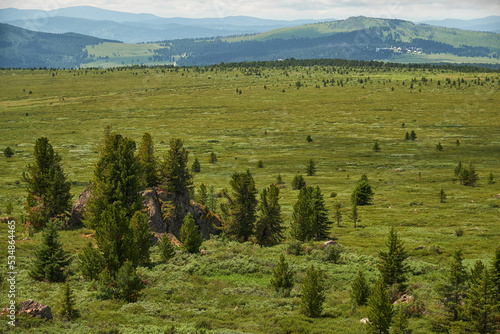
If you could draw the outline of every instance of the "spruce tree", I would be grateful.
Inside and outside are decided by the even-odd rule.
[[[207,205],[208,197],[207,188],[203,182],[199,187],[198,195],[197,198],[197,202],[202,205]]]
[[[65,280],[66,276],[64,270],[70,263],[70,255],[62,249],[62,245],[57,227],[57,223],[54,221],[50,221],[43,230],[41,244],[34,250],[34,259],[32,263],[32,268],[28,275],[37,280],[47,280],[51,282],[60,282]]]
[[[410,138],[412,141],[416,140],[417,136],[415,131],[413,129],[410,134]]]
[[[210,164],[214,164],[214,163],[218,162],[218,160],[217,155],[213,152],[212,151],[209,155],[208,161]]]
[[[194,173],[200,173],[201,171],[201,165],[197,157],[195,157],[195,159],[191,167],[191,171]]]
[[[369,287],[362,270],[359,270],[357,275],[351,285],[351,289],[350,294],[353,305],[359,306],[367,304],[370,293]]]
[[[194,219],[189,212],[184,219],[183,224],[180,230],[180,238],[182,243],[182,247],[186,252],[191,253],[198,253],[200,247],[202,243],[202,238],[198,231],[198,226],[195,224]]]
[[[488,184],[490,185],[495,184],[494,177],[493,173],[491,171],[488,176]]]
[[[80,316],[79,311],[75,307],[74,295],[73,294],[70,287],[70,283],[69,278],[64,285],[61,296],[61,312],[62,317],[68,321],[76,318]]]
[[[188,196],[189,190],[192,186],[192,176],[189,171],[187,166],[188,160],[188,151],[183,146],[183,140],[176,138],[170,139],[170,149],[166,156],[162,169],[163,182],[166,190],[172,193],[177,197],[182,196],[180,197]]]
[[[137,211],[132,218],[130,222],[132,232],[133,236],[133,245],[130,246],[135,250],[135,254],[131,260],[136,265],[140,265],[149,264],[150,262],[151,247],[153,246],[154,242],[154,238],[151,231],[148,220],[148,216],[143,212]]]
[[[288,297],[294,285],[293,278],[293,270],[289,269],[288,264],[283,254],[281,254],[279,261],[276,266],[273,270],[273,275],[270,281],[271,285],[277,293],[281,294],[285,297]]]
[[[491,279],[493,283],[494,288],[493,293],[497,294],[496,295],[496,299],[499,303],[500,301],[500,246],[498,246],[495,252],[495,256],[492,264],[491,271]]]
[[[310,159],[310,160],[306,169],[306,172],[307,176],[314,176],[316,172],[316,170],[315,163],[313,159]]]
[[[364,173],[358,181],[356,187],[353,192],[351,196],[351,201],[357,205],[367,205],[371,203],[374,194],[371,185],[370,185],[367,177]]]
[[[174,257],[176,252],[175,247],[171,241],[171,240],[167,233],[164,233],[158,242],[158,246],[160,253],[160,257],[162,261],[166,262],[170,259]]]
[[[71,206],[71,195],[70,193],[71,183],[65,175],[61,165],[61,157],[56,153],[46,137],[36,139],[34,151],[34,163],[27,165],[28,172],[24,172],[22,176],[23,181],[27,183],[27,190],[26,209],[28,212],[28,219],[32,225],[38,228],[43,228],[47,222],[48,218],[67,213]],[[31,214],[34,207],[43,208],[43,214]]]
[[[369,321],[366,328],[368,334],[388,334],[390,328],[393,315],[393,306],[390,299],[383,281],[379,279],[372,290],[368,303],[369,308],[368,315]]]
[[[323,304],[325,300],[325,296],[324,291],[325,290],[323,273],[320,269],[315,269],[312,264],[307,270],[305,276],[302,286],[302,291],[300,305],[300,312],[309,317],[318,317],[321,315],[323,308]]]
[[[230,196],[225,189],[223,193],[227,200],[227,203],[222,204],[221,207],[223,214],[226,218],[225,227],[226,232],[238,240],[247,241],[253,232],[255,226],[257,201],[256,197],[257,191],[255,186],[255,182],[248,169],[247,172],[239,173],[238,172],[234,173],[230,182],[232,189],[232,193]]]
[[[465,312],[466,318],[470,321],[473,330],[471,332],[476,332],[481,334],[494,333],[498,330],[500,330],[500,326],[497,319],[500,317],[500,303],[493,292],[497,287],[494,286],[489,270],[483,270],[477,285],[472,285],[467,295],[465,302]]]
[[[444,286],[440,287],[448,320],[453,321],[458,321],[461,307],[461,302],[464,297],[468,287],[468,275],[463,263],[463,254],[461,250],[456,250],[453,255],[453,259],[448,270]]]
[[[300,190],[306,186],[306,183],[302,175],[298,174],[293,178],[292,183],[292,189],[295,190]]]
[[[145,187],[150,187],[159,185],[160,180],[159,175],[158,162],[156,157],[154,153],[154,146],[152,138],[149,133],[145,133],[142,138],[139,148],[138,154],[140,163],[142,167],[142,181]]]
[[[144,285],[141,280],[137,274],[135,267],[130,261],[126,261],[118,270],[114,284],[116,287],[116,297],[124,300],[128,302],[132,302],[136,301]]]
[[[83,249],[82,253],[78,255],[79,263],[79,268],[82,273],[82,275],[85,279],[92,280],[97,279],[100,273],[104,268],[104,260],[99,250],[93,246],[93,242],[89,242]]]
[[[259,206],[260,216],[256,223],[255,230],[255,236],[258,244],[263,245],[275,245],[282,241],[284,237],[283,234],[284,227],[283,226],[283,219],[281,215],[281,207],[279,204],[279,188],[273,184],[262,191],[260,204]]]
[[[442,188],[438,195],[440,200],[440,203],[444,203],[444,202],[446,199],[446,194]]]
[[[482,261],[481,260],[477,260],[473,268],[471,268],[469,276],[469,280],[470,286],[475,285],[479,285],[481,280],[482,275],[486,268]]]
[[[300,190],[297,202],[293,205],[293,220],[291,224],[291,233],[294,238],[301,241],[305,241],[314,238],[323,238],[327,235],[332,223],[328,218],[328,211],[325,205],[323,196],[319,187],[314,188],[310,186],[306,186]]]
[[[468,168],[464,167],[462,167],[459,174],[458,175],[459,180],[462,185],[471,186],[475,186],[477,182],[479,177],[475,171],[475,167],[471,161]]]
[[[218,200],[217,196],[215,192],[215,187],[212,185],[209,190],[207,197],[207,205],[211,212],[212,212],[216,213],[218,210]]]
[[[398,236],[393,226],[389,232],[388,239],[386,242],[387,252],[379,251],[379,261],[378,268],[380,272],[383,283],[388,287],[397,284],[398,291],[403,292],[406,288],[406,282],[407,278],[406,275],[409,270],[409,266],[405,262],[408,257],[408,255],[404,248],[404,244]]]
[[[142,209],[142,197],[139,192],[141,191],[141,165],[139,160],[135,153],[135,141],[117,134],[110,134],[106,139],[94,172],[94,178],[91,190],[92,196],[89,198],[84,216],[86,226],[96,230],[101,221],[103,213],[111,205],[121,206],[124,211],[124,216],[129,219],[133,216],[135,212]]]

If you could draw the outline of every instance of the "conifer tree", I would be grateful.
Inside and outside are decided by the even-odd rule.
[[[201,165],[197,157],[195,157],[195,159],[191,167],[191,171],[194,173],[200,173],[201,171]]]
[[[407,131],[406,133],[405,138],[406,141],[410,140],[410,135]]]
[[[130,222],[132,232],[133,236],[133,245],[130,246],[135,250],[135,254],[131,260],[136,265],[140,265],[149,264],[150,262],[151,247],[152,247],[154,242],[154,238],[151,232],[148,220],[148,216],[143,212],[137,211],[132,218]]]
[[[200,204],[205,205],[203,206],[207,205],[208,195],[207,191],[207,187],[206,187],[203,182],[199,187],[198,195],[197,198],[197,202]]]
[[[459,176],[463,169],[463,167],[461,162],[460,160],[457,166],[454,171],[455,176]]]
[[[298,174],[297,174],[292,181],[292,189],[295,190],[300,190],[307,185],[302,175]]]
[[[478,176],[476,172],[475,173],[475,168],[472,162],[471,163],[470,161],[468,169],[467,167],[462,167],[460,163],[459,164],[455,170],[455,174],[456,173],[458,168],[460,167],[458,178],[460,182],[462,185],[471,186],[475,186],[478,180]]]
[[[230,196],[225,189],[223,193],[228,201],[221,206],[221,210],[226,218],[225,229],[228,234],[242,241],[247,241],[250,236],[253,232],[255,226],[257,201],[256,197],[257,191],[255,186],[255,182],[248,169],[247,172],[239,173],[238,172],[234,173],[230,182],[232,189],[232,193]]]
[[[6,147],[3,152],[5,157],[7,158],[11,158],[14,154],[14,152],[11,147]]]
[[[463,263],[463,254],[461,250],[458,250],[454,252],[453,258],[448,271],[445,285],[439,288],[443,295],[444,305],[448,315],[447,318],[451,321],[458,321],[461,307],[461,302],[468,288],[468,275]]]
[[[174,257],[176,252],[175,251],[175,247],[172,243],[170,238],[167,233],[164,233],[158,242],[158,246],[160,253],[161,260],[165,262]]]
[[[493,283],[493,285],[495,289],[493,291],[496,295],[496,299],[499,303],[500,301],[500,246],[498,246],[495,252],[495,256],[492,264],[491,271],[491,279]]]
[[[351,289],[350,294],[353,305],[359,306],[367,304],[370,292],[368,284],[361,269],[358,273],[351,285]]]
[[[34,151],[34,163],[27,165],[28,172],[24,172],[22,176],[23,181],[27,183],[27,192],[26,209],[29,215],[30,223],[36,227],[43,228],[47,222],[48,218],[64,214],[71,208],[71,196],[70,192],[71,184],[64,173],[61,164],[61,157],[56,153],[46,137],[36,139]],[[38,206],[43,209],[43,215],[30,215],[31,209]]]
[[[408,255],[404,248],[404,244],[398,236],[393,226],[391,227],[386,244],[387,248],[387,252],[379,251],[379,261],[378,268],[381,274],[381,278],[384,284],[389,287],[397,283],[398,290],[402,293],[406,288],[406,282],[407,278],[406,275],[409,269],[408,265],[405,262],[408,257]]]
[[[388,334],[390,328],[393,315],[393,307],[383,281],[379,279],[372,290],[368,303],[369,308],[368,315],[369,322],[367,324],[367,334]]]
[[[310,159],[310,160],[306,169],[306,172],[307,176],[314,176],[316,172],[316,169],[315,164],[313,159]]]
[[[218,160],[217,155],[213,152],[212,151],[209,155],[208,161],[210,164],[214,164],[214,163],[218,162]]]
[[[492,293],[497,287],[494,286],[490,274],[490,270],[483,270],[477,285],[472,285],[467,295],[465,302],[465,311],[466,317],[470,322],[473,329],[471,332],[476,332],[481,334],[494,333],[498,330],[500,330],[500,326],[497,319],[500,317],[500,303],[496,298],[496,294]]]
[[[184,219],[183,224],[180,231],[180,236],[182,244],[182,248],[189,253],[198,253],[200,247],[202,243],[202,238],[198,231],[198,227],[199,226],[195,225],[194,219],[189,212]]]
[[[283,219],[281,215],[281,208],[279,204],[279,188],[273,184],[262,191],[260,204],[259,206],[260,216],[256,223],[255,230],[255,236],[259,245],[275,245],[284,239],[283,232],[284,229],[283,224]]]
[[[285,256],[281,253],[279,261],[276,266],[273,270],[273,275],[270,281],[271,285],[277,293],[281,294],[285,297],[288,297],[290,294],[290,292],[294,285],[293,278],[293,271],[288,267],[288,263],[285,258]]]
[[[410,134],[410,138],[412,141],[416,140],[417,136],[415,131],[413,129]]]
[[[358,204],[354,203],[353,202],[352,207],[350,214],[350,217],[353,223],[353,227],[355,228],[357,227],[357,223],[360,221],[358,212],[357,205]]]
[[[188,151],[183,146],[183,140],[176,138],[170,139],[170,149],[165,158],[165,161],[162,168],[162,172],[163,182],[167,191],[172,193],[176,196],[188,196],[189,190],[192,186],[192,176],[187,168],[188,158]]]
[[[473,268],[471,268],[469,276],[469,280],[470,286],[475,285],[479,285],[481,280],[482,275],[486,268],[482,261],[481,260],[477,260]]]
[[[320,269],[315,269],[312,264],[307,270],[305,276],[304,281],[302,285],[302,292],[300,304],[300,311],[305,315],[311,317],[318,317],[321,315],[323,308],[323,304],[325,300],[325,296],[324,291],[325,290],[323,273]]]
[[[80,316],[79,311],[75,307],[74,295],[73,294],[70,287],[70,283],[69,278],[64,285],[62,292],[61,303],[61,315],[68,321],[76,318]]]
[[[340,227],[340,224],[342,220],[342,213],[341,208],[342,210],[342,205],[340,202],[336,202],[334,205],[334,215],[337,223],[337,227]]]
[[[211,212],[212,212],[216,213],[218,210],[218,200],[217,196],[215,192],[215,187],[212,185],[209,190],[207,197],[207,205]]]
[[[491,185],[495,183],[494,178],[494,176],[492,172],[490,172],[488,176],[488,184]]]
[[[440,200],[440,203],[444,203],[444,202],[446,199],[446,194],[442,188],[438,195]]]
[[[375,152],[380,152],[381,149],[379,144],[378,140],[376,140],[373,145],[372,150]]]
[[[367,205],[371,203],[374,194],[371,186],[368,181],[366,174],[363,174],[359,180],[358,181],[356,187],[353,192],[351,196],[351,201],[357,205]]]
[[[136,146],[134,141],[118,134],[110,134],[106,139],[94,172],[94,180],[91,189],[92,196],[89,198],[84,216],[85,220],[84,222],[87,227],[94,229],[99,225],[102,218],[103,212],[116,202],[116,205],[122,207],[124,211],[124,216],[130,219],[135,212],[142,209],[142,197],[139,193],[141,189],[141,165],[135,153]]]
[[[104,260],[99,250],[93,246],[92,242],[89,242],[84,248],[82,254],[79,254],[78,258],[79,260],[79,268],[82,273],[82,275],[85,279],[92,280],[97,279],[100,273],[104,268]]]
[[[158,162],[156,157],[154,153],[154,146],[152,138],[149,133],[145,133],[142,138],[139,148],[139,152],[138,154],[140,163],[142,167],[142,181],[145,187],[150,187],[159,185],[160,180],[159,175]]]
[[[277,178],[276,183],[277,184],[279,185],[284,184],[281,174],[278,174]]]
[[[137,274],[135,267],[130,261],[126,261],[119,269],[117,273],[115,282],[116,290],[116,297],[124,300],[128,302],[132,302],[136,301],[139,295],[140,291],[144,285],[141,280]]]
[[[35,250],[34,255],[34,259],[32,263],[32,268],[28,275],[37,280],[47,280],[53,282],[62,282],[66,277],[64,270],[70,263],[70,257],[68,253],[63,250],[62,245],[57,227],[57,223],[54,220],[48,223],[43,231],[41,243]]]

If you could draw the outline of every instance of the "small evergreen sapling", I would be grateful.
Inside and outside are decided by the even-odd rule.
[[[7,158],[11,158],[14,154],[14,152],[11,147],[6,147],[3,152],[5,157]]]
[[[351,285],[351,289],[350,294],[351,300],[354,306],[359,306],[367,304],[370,293],[369,287],[362,270],[360,270]]]
[[[300,312],[309,317],[319,317],[323,310],[323,304],[325,300],[325,296],[324,291],[325,290],[323,273],[320,269],[315,269],[313,265],[312,265],[307,269],[302,287],[302,294],[300,302]]]
[[[84,248],[82,253],[78,255],[79,263],[79,268],[84,278],[89,280],[93,280],[98,278],[99,274],[104,268],[104,260],[99,250],[93,246],[93,242],[89,242]]]
[[[294,285],[293,278],[293,272],[289,269],[288,264],[283,254],[281,254],[279,261],[276,266],[273,270],[273,275],[270,281],[271,285],[277,293],[281,294],[285,297],[288,297]]]
[[[337,224],[337,227],[340,227],[340,224],[342,220],[342,213],[341,208],[342,210],[342,205],[340,202],[336,202],[334,205],[334,216],[336,220]]]
[[[370,296],[368,303],[369,308],[368,315],[369,322],[367,324],[367,334],[388,334],[391,325],[393,314],[393,307],[383,281],[379,280],[375,285]]]
[[[136,272],[134,265],[130,261],[126,261],[122,267],[120,267],[116,276],[115,284],[116,288],[116,297],[124,300],[128,302],[132,302],[136,301],[139,295],[140,291],[144,285],[139,277]]]
[[[207,188],[203,182],[202,184],[200,184],[198,192],[197,201],[200,204],[205,206],[207,203],[208,197]]]
[[[158,162],[156,157],[154,153],[154,146],[152,138],[149,133],[145,133],[142,138],[139,148],[138,156],[140,163],[142,167],[142,181],[146,187],[158,186],[160,180],[159,175]]]
[[[283,232],[284,229],[283,224],[283,219],[281,215],[281,207],[279,203],[279,188],[273,184],[262,191],[261,196],[260,207],[259,205],[260,216],[255,225],[255,236],[258,244],[263,245],[275,245],[284,239]]]
[[[191,167],[191,171],[194,173],[200,173],[201,171],[201,165],[197,157],[195,157],[195,159]]]
[[[60,312],[63,318],[69,321],[79,317],[80,315],[79,311],[75,307],[74,295],[73,294],[70,287],[70,283],[69,278],[64,285],[62,290],[61,303],[61,310]]]
[[[405,263],[408,255],[404,247],[404,244],[398,236],[393,226],[391,228],[386,242],[387,252],[379,251],[379,263],[377,266],[380,272],[383,283],[388,287],[396,284],[399,291],[401,292],[405,291],[407,278],[406,275],[409,270],[409,266]]]
[[[175,247],[171,241],[171,240],[167,233],[164,233],[158,242],[158,248],[160,252],[160,257],[162,261],[166,262],[170,259],[174,257],[176,252]]]
[[[351,196],[351,200],[353,204],[360,205],[367,205],[371,203],[374,195],[372,188],[368,181],[366,174],[363,174],[357,183],[356,187],[353,192]]]
[[[183,224],[180,230],[180,236],[182,244],[182,248],[189,253],[198,253],[200,247],[202,243],[202,238],[198,231],[198,227],[195,223],[194,219],[189,212],[184,219]]]
[[[314,176],[316,172],[316,170],[315,163],[313,159],[310,159],[310,160],[306,169],[307,176]]]
[[[306,182],[301,174],[297,174],[292,181],[292,189],[295,190],[299,190],[306,186]]]

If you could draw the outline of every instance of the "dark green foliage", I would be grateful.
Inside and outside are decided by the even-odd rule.
[[[275,245],[281,242],[284,238],[283,233],[284,228],[283,225],[283,219],[281,215],[281,207],[279,203],[279,188],[273,184],[262,190],[261,196],[260,207],[259,205],[260,216],[255,225],[255,237],[259,245]]]
[[[436,146],[436,150],[438,151],[442,151],[443,149],[443,147],[441,143],[439,141],[438,144]]]
[[[195,159],[191,167],[191,171],[194,173],[200,173],[201,171],[201,165],[197,157],[195,157]]]
[[[276,185],[277,184],[279,185],[284,184],[281,174],[278,174],[276,181]]]
[[[92,242],[89,242],[83,249],[82,253],[78,255],[78,260],[79,268],[84,278],[89,280],[93,280],[98,278],[99,274],[104,268],[104,260],[99,250],[93,246]]]
[[[291,269],[289,269],[288,264],[283,254],[281,254],[279,261],[273,270],[273,275],[270,281],[270,283],[274,290],[285,297],[288,297],[290,294],[290,292],[294,285],[293,278],[293,273]]]
[[[127,216],[127,211],[120,202],[115,202],[107,207],[100,216],[100,221],[96,228],[95,237],[99,249],[103,256],[106,268],[114,276],[120,267],[124,264],[126,260],[135,260],[137,251],[134,242],[134,232],[130,225],[130,220]]]
[[[213,164],[217,162],[218,160],[217,155],[213,152],[212,151],[209,155],[208,162],[211,164]]]
[[[165,262],[174,257],[176,252],[175,247],[171,241],[171,240],[167,233],[164,233],[158,242],[158,246],[160,253],[161,260]]]
[[[215,212],[214,213],[218,211],[218,200],[217,196],[215,192],[215,187],[212,185],[209,190],[207,197],[207,205],[211,212]]]
[[[187,168],[188,158],[188,151],[183,146],[183,140],[176,138],[170,139],[170,149],[167,154],[162,168],[162,181],[167,191],[180,196],[187,196],[192,185],[192,176]]]
[[[300,312],[307,316],[312,317],[319,317],[323,310],[323,304],[325,300],[325,296],[324,291],[325,290],[323,273],[320,269],[315,269],[312,264],[307,270],[305,276],[302,286],[300,306]]]
[[[49,221],[43,231],[41,243],[34,251],[34,258],[29,275],[36,280],[47,280],[53,282],[60,282],[65,280],[66,276],[64,270],[70,263],[70,255],[63,250],[59,235],[57,223],[54,221]]]
[[[247,172],[237,173],[239,172],[234,173],[230,182],[232,189],[232,193],[230,196],[225,189],[223,192],[228,201],[221,206],[221,209],[225,218],[225,229],[228,234],[241,241],[247,241],[253,232],[256,219],[256,212],[257,200],[256,198],[257,190],[255,186],[255,182],[248,169]]]
[[[410,135],[407,131],[406,133],[405,138],[406,141],[410,140]]]
[[[302,244],[300,241],[291,239],[293,240],[290,240],[287,245],[287,254],[290,254],[298,256],[302,253],[303,249],[302,248]]]
[[[390,299],[383,281],[379,279],[372,290],[368,303],[369,308],[368,315],[369,323],[367,323],[367,333],[372,334],[388,334],[390,328],[393,315],[393,306]]]
[[[259,160],[257,164],[257,168],[263,168],[264,166],[263,162],[261,161],[263,160]]]
[[[15,153],[12,149],[11,147],[6,147],[3,151],[5,157],[7,158],[11,158],[14,154]]]
[[[375,152],[380,152],[381,150],[380,146],[378,142],[378,140],[376,140],[373,145],[372,150]]]
[[[394,313],[393,318],[393,324],[391,328],[391,333],[398,334],[410,334],[413,332],[412,331],[409,327],[408,316],[405,311],[405,307],[400,304],[399,308],[398,306]]]
[[[469,279],[470,286],[476,285],[476,286],[480,284],[482,276],[484,271],[487,270],[485,266],[481,260],[477,260],[473,268],[471,268]]]
[[[48,218],[64,214],[71,208],[71,196],[70,191],[71,185],[63,171],[61,164],[61,158],[54,150],[46,137],[41,137],[36,140],[34,151],[34,163],[27,165],[28,172],[22,175],[23,181],[27,183],[27,193],[26,208],[28,212],[28,221],[36,227],[44,227]],[[43,215],[32,215],[32,208],[38,207],[43,208]]]
[[[500,246],[496,248],[495,255],[491,268],[491,279],[495,288],[493,291],[496,295],[496,300],[500,302]]]
[[[199,187],[197,199],[197,202],[202,205],[207,205],[208,197],[207,188],[203,182]]]
[[[299,190],[306,186],[306,183],[302,175],[298,174],[297,174],[292,181],[292,189],[295,190]]]
[[[150,263],[150,259],[151,247],[153,246],[154,240],[148,221],[148,215],[141,211],[137,211],[134,215],[130,221],[131,228],[133,236],[133,245],[128,246],[135,249],[135,253],[133,259],[129,259],[136,265],[142,265]]]
[[[11,215],[13,212],[13,207],[12,202],[8,202],[5,209],[5,213],[8,215]]]
[[[128,302],[132,302],[136,301],[139,295],[140,291],[144,285],[139,277],[136,272],[135,266],[130,261],[126,261],[121,268],[120,267],[116,276],[115,284],[116,288],[116,297],[124,300]]]
[[[334,216],[336,220],[337,224],[337,227],[340,227],[340,224],[342,220],[342,213],[341,208],[342,210],[342,205],[340,202],[336,202],[333,207],[334,209]]]
[[[359,180],[358,181],[356,187],[353,192],[351,196],[351,201],[357,205],[367,205],[371,203],[374,194],[371,186],[368,181],[366,174],[363,174]]]
[[[497,298],[497,294],[493,292],[499,287],[495,287],[491,276],[489,270],[483,270],[477,285],[472,285],[467,295],[465,302],[465,315],[472,327],[472,332],[483,334],[490,333],[496,333],[497,330],[500,330],[500,326],[498,319],[500,316],[500,302]]]
[[[460,184],[467,186],[475,186],[478,180],[478,176],[475,170],[474,166],[472,162],[469,163],[469,167],[463,167],[459,161],[459,166],[455,169],[455,173],[457,173],[457,169],[460,167],[458,175],[458,178],[460,182]]]
[[[491,185],[495,183],[494,178],[494,177],[493,173],[490,172],[488,176],[488,184]]]
[[[352,207],[350,214],[350,217],[353,223],[353,227],[355,228],[357,227],[357,223],[360,222],[357,206],[357,204],[353,202]]]
[[[60,312],[63,318],[68,321],[79,317],[80,315],[79,311],[75,308],[75,304],[74,297],[71,290],[69,278],[64,285],[61,296],[61,310]]]
[[[342,254],[344,251],[343,247],[339,244],[329,244],[331,245],[327,245],[324,249],[324,253],[325,255],[324,257],[325,261],[336,264],[339,264],[341,261]]]
[[[322,238],[326,236],[332,223],[328,218],[328,212],[325,206],[324,200],[319,187],[314,188],[310,186],[306,186],[300,190],[297,201],[293,207],[293,211],[291,227],[291,234],[296,240],[305,241],[315,238]]]
[[[139,148],[138,154],[140,163],[142,167],[142,181],[145,187],[157,186],[160,182],[158,165],[157,159],[154,153],[154,146],[152,138],[149,133],[145,133],[142,138]]]
[[[413,141],[417,139],[417,136],[415,131],[413,129],[410,134],[410,139]]]
[[[108,269],[103,269],[99,275],[98,282],[97,298],[102,300],[114,298],[116,291],[116,287],[115,282]]]
[[[457,166],[454,170],[454,174],[455,176],[459,176],[463,169],[463,165],[462,164],[460,160]]]
[[[186,252],[191,253],[198,253],[200,247],[202,243],[202,238],[198,231],[198,226],[195,224],[194,219],[189,212],[184,219],[183,224],[180,230],[180,240],[182,243],[182,247]]]
[[[360,270],[351,285],[350,295],[351,299],[353,305],[357,306],[366,305],[370,294],[370,290],[362,270]]]
[[[136,211],[142,209],[142,197],[139,192],[141,191],[141,164],[135,153],[136,146],[134,141],[118,134],[110,134],[105,140],[105,144],[102,150],[94,172],[94,181],[91,189],[92,195],[88,201],[84,217],[86,226],[95,229],[101,224],[101,219],[105,210],[116,202],[116,206],[121,207],[124,211],[124,216],[130,219]]]
[[[306,169],[306,172],[307,176],[314,176],[316,172],[316,169],[315,164],[313,159],[310,159],[309,163]]]
[[[306,138],[307,143],[308,142],[312,142],[313,140],[309,134]]]
[[[446,194],[442,188],[438,195],[440,200],[440,203],[444,203],[444,202],[446,199]]]
[[[458,250],[454,252],[452,261],[449,268],[444,286],[440,287],[448,320],[453,321],[458,321],[461,307],[461,302],[467,290],[468,284],[468,275],[463,263],[463,254],[461,250]]]
[[[381,274],[381,278],[386,287],[396,284],[399,291],[402,292],[406,289],[406,282],[407,278],[406,276],[409,270],[409,266],[405,262],[408,257],[408,255],[404,248],[404,244],[398,236],[393,226],[391,227],[386,244],[387,248],[387,252],[379,251],[379,261],[378,268]]]

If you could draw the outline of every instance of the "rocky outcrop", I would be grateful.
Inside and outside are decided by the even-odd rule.
[[[82,224],[83,212],[88,200],[90,197],[91,193],[90,189],[92,184],[90,184],[79,196],[74,205],[71,211],[71,215],[68,221],[68,226],[70,227],[74,227],[81,226]]]
[[[51,309],[49,306],[41,304],[30,299],[29,299],[25,301],[20,305],[20,309],[16,313],[19,314],[25,313],[30,315],[34,317],[39,317],[48,319],[52,319],[53,317],[52,316]]]

